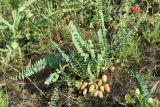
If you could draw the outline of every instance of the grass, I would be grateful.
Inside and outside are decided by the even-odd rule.
[[[143,107],[144,103],[148,107],[152,106],[147,101],[142,98],[136,97],[136,99],[131,99],[129,94],[134,97],[136,94],[131,92],[137,88],[141,89],[142,88],[135,84],[134,73],[137,73],[143,76],[146,83],[144,87],[151,89],[149,82],[151,81],[156,83],[160,76],[158,72],[159,66],[159,59],[158,55],[159,51],[159,44],[160,40],[159,31],[160,25],[159,20],[159,11],[160,7],[159,1],[154,1],[148,0],[144,1],[140,0],[135,1],[125,0],[124,1],[118,0],[110,0],[106,1],[102,0],[75,0],[77,1],[69,0],[61,1],[63,0],[22,0],[24,1],[16,0],[4,0],[0,2],[0,54],[0,77],[1,75],[0,89],[4,91],[10,99],[8,104],[14,106],[11,90],[16,93],[19,93],[27,89],[28,84],[33,84],[37,91],[33,91],[28,95],[32,96],[34,92],[43,94],[42,97],[51,96],[52,89],[57,89],[53,86],[57,84],[60,90],[54,92],[54,94],[61,93],[65,95],[63,88],[67,89],[69,86],[76,90],[72,93],[73,99],[78,100],[75,95],[80,96],[83,100],[82,92],[76,87],[80,87],[82,83],[92,81],[96,83],[104,73],[108,76],[108,83],[111,87],[111,93],[105,95],[103,99],[93,98],[88,95],[83,98],[92,98],[95,100],[86,100],[88,104],[92,103],[94,107],[94,101],[99,101],[99,105],[103,106],[105,100],[109,105],[113,102],[118,102],[118,104],[128,106],[128,103],[125,103],[125,98],[121,96],[127,95],[130,99],[129,106],[132,100],[137,101],[138,106]],[[130,85],[125,83],[125,81],[130,81],[135,85],[119,95],[115,87],[119,87],[120,83],[122,87],[127,87]],[[154,98],[153,95],[147,95],[153,98],[155,102],[153,106],[157,106],[160,93],[156,93]],[[20,74],[24,80],[18,80],[14,83],[9,77],[14,77],[18,74]],[[57,104],[58,98],[60,105],[63,98],[56,96],[55,101],[53,96],[51,97],[56,103],[51,101],[52,105]],[[118,95],[124,100],[115,100],[113,95]],[[139,10],[135,13],[131,11],[131,7],[135,7]],[[65,105],[72,105],[77,102],[67,100],[69,102]],[[48,62],[43,69],[40,68],[44,61]],[[119,78],[122,78],[125,74],[125,79],[118,82]],[[154,54],[147,49],[152,49],[154,47]],[[48,84],[43,87],[40,87],[43,83]],[[111,67],[116,67],[113,73]],[[44,93],[46,89],[51,93]],[[18,83],[23,82],[24,86]],[[111,101],[106,99],[111,97]],[[159,88],[157,84],[157,91]],[[41,60],[43,58],[47,60]],[[28,70],[25,68],[31,68]],[[153,63],[152,58],[155,62]]]

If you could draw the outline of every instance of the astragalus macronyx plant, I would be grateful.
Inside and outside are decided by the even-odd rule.
[[[70,85],[75,85],[77,80],[78,81],[84,80],[88,82],[90,81],[94,81],[98,79],[104,73],[102,69],[104,66],[108,68],[111,66],[111,56],[114,60],[114,53],[112,49],[110,47],[106,39],[106,31],[103,10],[102,4],[101,0],[96,2],[97,8],[98,6],[97,12],[98,22],[97,22],[99,25],[98,32],[93,32],[94,35],[91,35],[92,39],[84,40],[83,38],[80,34],[77,27],[76,26],[72,21],[69,23],[68,29],[70,30],[72,42],[73,45],[75,50],[71,50],[71,52],[66,53],[65,50],[61,49],[60,46],[55,43],[53,43],[55,48],[59,51],[61,59],[53,64],[52,60],[53,61],[57,59],[54,57],[45,58],[41,59],[34,64],[27,68],[24,72],[19,75],[17,75],[10,78],[15,79],[24,79],[24,77],[28,77],[41,71],[45,68],[49,67],[48,66],[57,68],[54,72],[50,74],[49,78],[46,79],[45,84],[49,85],[50,84],[59,80],[60,77],[64,79],[70,87]],[[132,37],[133,32],[136,32],[134,28],[131,30],[129,29],[130,31],[126,37],[124,37],[128,30],[123,31],[125,26],[126,28],[127,23],[123,24],[122,22],[126,21],[122,18],[125,18],[127,14],[125,14],[120,17],[120,21],[122,21],[119,25],[118,31],[116,36],[115,41],[120,41],[115,43],[116,47],[117,56],[120,55],[120,58],[127,59],[131,54],[132,56],[133,50],[137,45]],[[55,63],[59,66],[60,67],[55,67]],[[132,44],[131,44],[133,40],[133,46],[131,46]],[[126,53],[126,47],[128,51]],[[60,58],[56,56],[58,60]],[[131,48],[130,50],[128,49]],[[110,52],[112,51],[113,53]]]
[[[100,19],[99,24],[100,22],[100,27],[98,31],[94,34],[98,35],[94,38],[95,36],[89,40],[84,40],[78,31],[78,29],[75,24],[71,21],[69,24],[68,29],[70,30],[73,46],[75,50],[71,50],[69,53],[65,52],[65,50],[61,49],[60,46],[55,43],[53,47],[55,47],[60,54],[47,57],[48,58],[43,58],[38,61],[34,64],[27,68],[21,73],[19,75],[11,76],[10,78],[14,80],[18,80],[30,77],[31,76],[38,73],[44,69],[47,68],[51,67],[52,68],[56,68],[57,66],[57,69],[53,71],[45,81],[44,84],[48,85],[52,84],[56,84],[59,80],[64,81],[69,86],[77,87],[78,89],[83,86],[81,85],[83,84],[77,85],[77,83],[82,83],[86,81],[89,82],[93,81],[93,84],[87,85],[90,86],[84,89],[83,90],[83,94],[84,96],[89,88],[89,94],[93,94],[93,90],[94,92],[94,97],[98,96],[102,99],[105,94],[110,92],[110,86],[107,81],[107,76],[105,75],[108,67],[109,68],[111,64],[111,63],[109,55],[110,51],[109,46],[107,43],[106,36],[105,38],[106,33],[106,29],[104,25],[104,18],[101,5],[99,6],[101,7],[98,12]],[[57,96],[58,90],[57,91],[57,87],[53,92],[51,99],[51,105],[55,105],[58,98],[53,95]],[[99,83],[99,87],[95,87],[94,83],[97,84]],[[99,81],[101,81],[102,79],[102,83],[100,85]],[[94,41],[98,42],[99,43],[94,43]]]
[[[56,68],[49,76],[44,83],[44,84],[49,85],[56,82],[60,80],[66,82],[68,86],[74,86],[80,89],[81,85],[77,85],[78,82],[86,82],[84,81],[90,82],[92,81],[96,83],[99,82],[96,80],[102,79],[102,84],[97,87],[97,91],[99,90],[98,94],[101,99],[102,99],[104,90],[107,92],[110,92],[110,87],[108,83],[107,85],[107,77],[105,76],[107,69],[111,66],[110,55],[109,57],[110,49],[106,39],[106,29],[104,25],[104,18],[102,8],[100,4],[100,8],[97,14],[99,14],[99,22],[98,22],[100,26],[98,32],[95,33],[96,37],[92,35],[92,39],[84,40],[80,34],[77,27],[76,26],[72,21],[70,22],[68,28],[71,34],[71,37],[74,49],[67,53],[57,44],[53,42],[55,49],[59,52],[59,56],[55,56],[56,54],[47,58],[43,58],[38,61],[34,64],[24,70],[24,72],[19,74],[19,75],[12,76],[9,78],[16,80],[27,78],[37,73],[38,73],[44,69],[49,67],[54,68]],[[91,83],[90,94],[94,89],[95,87]],[[57,58],[59,59],[57,62]],[[83,92],[84,94],[87,92]],[[97,42],[99,43],[94,43]],[[58,66],[57,68],[55,67]]]

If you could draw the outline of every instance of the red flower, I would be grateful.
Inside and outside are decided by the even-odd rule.
[[[138,10],[138,8],[136,7],[131,7],[130,10],[132,13],[136,13]]]

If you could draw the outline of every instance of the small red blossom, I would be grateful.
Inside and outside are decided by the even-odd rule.
[[[136,7],[131,7],[130,10],[132,13],[136,13],[138,10],[138,8]]]

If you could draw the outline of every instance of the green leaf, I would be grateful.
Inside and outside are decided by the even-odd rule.
[[[89,75],[89,79],[92,80],[95,78],[95,77],[92,72],[91,69],[91,64],[89,63],[88,62],[87,71]]]
[[[85,46],[86,42],[82,39],[79,33],[77,28],[72,21],[69,23],[69,28],[72,36],[72,40],[75,47],[78,53],[83,57],[85,62],[86,62],[87,58],[89,57],[88,53],[85,53],[83,49],[83,46]]]
[[[51,74],[50,75],[46,80],[44,83],[47,85],[51,84],[52,83],[57,81],[59,77],[59,76],[56,72]]]
[[[151,94],[153,94],[156,90],[158,86],[158,85],[160,82],[160,81],[157,81],[153,86],[151,89],[150,95]]]
[[[137,73],[136,76],[137,84],[141,94],[143,97],[145,102],[148,98],[149,96],[149,93],[148,88],[142,75],[141,75]]]
[[[59,52],[65,60],[67,62],[71,61],[70,60],[69,56],[62,50],[60,48],[55,42],[54,44],[56,48],[57,48]]]

